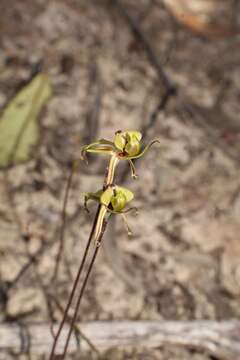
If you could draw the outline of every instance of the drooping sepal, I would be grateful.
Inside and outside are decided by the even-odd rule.
[[[89,211],[87,204],[89,200],[94,200],[92,201],[100,202],[100,198],[103,192],[103,190],[100,190],[94,193],[90,192],[82,194],[84,195],[84,208],[88,213]]]
[[[88,145],[83,146],[81,149],[81,159],[87,162],[87,158],[86,155],[88,152],[91,153],[99,153],[101,154],[112,155],[115,149],[114,143],[104,139],[99,139],[101,140],[92,143]]]

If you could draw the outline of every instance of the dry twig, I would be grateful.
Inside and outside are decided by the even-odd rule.
[[[114,322],[105,321],[82,323],[80,325],[83,332],[95,345],[100,350],[105,350],[116,347],[139,347],[156,348],[165,345],[177,345],[193,347],[205,350],[214,355],[223,359],[236,360],[240,359],[240,322],[233,320],[219,322],[215,321],[189,321],[185,322],[179,321],[112,321]],[[27,324],[27,333],[30,334],[30,338],[24,338],[19,325],[13,324],[0,324],[0,350],[5,351],[10,350],[14,351],[29,350],[29,346],[32,353],[44,354],[48,352],[51,339],[50,328],[49,324]],[[61,353],[63,349],[67,333],[69,328],[66,326],[59,341],[57,353]],[[71,352],[78,350],[79,346],[73,337],[68,345]],[[89,350],[89,345],[82,339],[80,339],[80,350],[83,351]]]

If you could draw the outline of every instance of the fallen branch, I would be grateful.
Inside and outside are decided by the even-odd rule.
[[[154,348],[165,345],[177,345],[194,347],[205,350],[222,359],[236,360],[240,359],[240,321],[233,320],[219,322],[215,321],[189,321],[185,322],[177,321],[105,321],[91,322],[78,324],[84,333],[99,350],[105,350],[116,347],[141,347]],[[11,350],[12,351],[37,353],[41,354],[49,352],[53,340],[50,329],[50,325],[41,323],[37,324],[31,324],[21,327],[20,325],[4,323],[0,325],[0,347],[1,351]],[[80,339],[80,343],[74,338],[72,338],[69,345],[69,350],[73,352],[79,349],[83,351],[89,350],[89,346],[86,341]],[[68,326],[66,326],[59,340],[58,353],[62,352],[68,330]]]

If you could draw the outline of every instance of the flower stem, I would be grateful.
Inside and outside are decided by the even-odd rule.
[[[67,338],[65,343],[64,350],[63,354],[61,358],[63,360],[65,358],[68,346],[72,332],[74,328],[74,324],[77,316],[82,298],[93,266],[106,228],[108,219],[111,214],[107,214],[99,220],[101,210],[105,210],[105,207],[103,205],[99,205],[95,216],[93,224],[86,247],[84,253],[77,275],[74,282],[73,287],[64,312],[63,318],[60,324],[57,332],[54,339],[50,355],[49,360],[54,360],[56,346],[62,330],[68,316],[68,312],[73,300],[80,278],[84,266],[86,261],[92,239],[95,233],[98,236],[95,240],[95,247],[89,266],[80,291],[78,299],[73,316],[71,322]],[[113,183],[114,176],[116,167],[119,161],[120,160],[114,154],[110,159],[103,185],[103,190]]]
[[[97,241],[98,246],[96,246],[90,263],[84,280],[80,291],[77,303],[75,309],[74,314],[72,318],[67,338],[65,343],[63,355],[62,353],[62,360],[65,358],[69,343],[72,332],[74,328],[74,324],[76,320],[79,309],[84,292],[85,289],[88,281],[89,276],[93,267],[98,251],[107,225],[107,219],[104,219],[101,233],[98,238]]]
[[[60,324],[57,332],[54,338],[54,339],[49,360],[53,360],[57,343],[63,327],[66,320],[68,316],[68,312],[73,300],[77,287],[83,268],[85,264],[90,246],[95,229],[96,223],[98,218],[98,214],[100,209],[100,206],[99,206],[96,213],[92,228],[89,237],[84,253],[78,272],[74,282],[73,287],[66,306],[62,320]]]

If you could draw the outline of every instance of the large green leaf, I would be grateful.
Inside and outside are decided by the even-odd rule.
[[[51,87],[49,79],[45,74],[39,74],[12,99],[5,109],[0,119],[0,167],[6,167],[10,165],[25,161],[29,159],[31,155],[31,150],[32,146],[37,144],[40,134],[38,120],[38,116],[41,110],[51,95]]]

